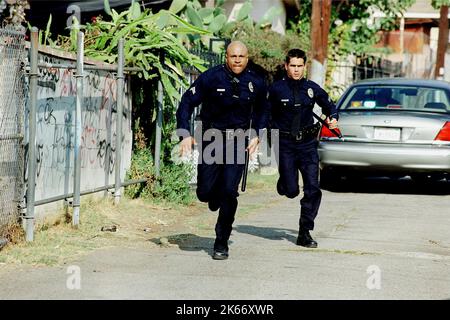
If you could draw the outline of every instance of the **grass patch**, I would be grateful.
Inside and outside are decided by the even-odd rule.
[[[72,260],[94,249],[99,248],[117,246],[131,246],[147,241],[151,236],[161,232],[167,227],[176,223],[181,217],[179,208],[156,204],[138,199],[134,200],[123,198],[118,206],[113,205],[111,200],[99,199],[101,200],[84,199],[80,208],[80,223],[77,229],[72,226],[70,220],[66,219],[65,213],[60,213],[57,219],[50,222],[43,222],[35,226],[34,242],[21,241],[13,245],[9,244],[1,251],[0,262],[9,264],[56,265]],[[117,232],[101,231],[102,226],[117,226]],[[195,210],[195,205],[184,208],[184,212],[188,213]]]
[[[255,204],[247,204],[243,203],[242,206],[240,202],[238,209],[238,214],[242,216],[245,216],[249,214],[254,211],[266,206],[266,204],[265,203]]]
[[[258,173],[250,173],[248,176],[247,184],[247,188],[248,192],[257,191],[267,191],[274,190],[276,189],[276,185],[278,178],[278,174],[267,175],[263,175]]]
[[[172,235],[176,233],[213,234],[218,212],[211,213],[208,209],[206,204],[197,200],[188,205],[176,204],[165,202],[157,202],[147,199],[131,199],[123,197],[118,205],[114,205],[111,199],[96,199],[92,197],[82,197],[81,202],[79,227],[74,229],[71,224],[71,217],[62,211],[50,221],[44,221],[35,225],[34,242],[26,242],[21,226],[11,231],[11,239],[15,239],[3,248],[0,255],[0,263],[10,264],[39,265],[52,266],[70,262],[95,249],[115,246],[130,247],[149,244],[149,239]],[[256,196],[259,200],[255,202],[251,200],[239,202],[238,214],[247,214],[266,205],[264,196],[260,200],[259,193],[275,189],[277,175],[265,176],[257,174],[249,174],[246,194],[251,197]],[[117,232],[101,231],[103,226],[116,226]]]

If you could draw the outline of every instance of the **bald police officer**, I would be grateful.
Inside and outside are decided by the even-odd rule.
[[[304,78],[305,63],[307,59],[305,52],[299,49],[292,49],[287,54],[284,66],[287,74],[284,78],[273,83],[269,89],[269,98],[272,120],[272,127],[279,135],[279,144],[275,151],[277,152],[279,175],[277,186],[278,193],[289,198],[294,198],[299,195],[298,170],[302,175],[304,195],[300,202],[301,207],[297,245],[312,248],[317,247],[317,242],[311,237],[310,232],[314,227],[314,221],[318,213],[322,194],[319,187],[318,174],[319,169],[318,144],[317,138],[320,127],[319,123],[314,124],[313,113],[313,108],[316,103],[322,108],[322,112],[327,116],[327,121],[331,129],[337,128],[338,113],[335,105],[324,90],[316,83]]]
[[[244,169],[244,147],[240,150],[235,138],[242,135],[233,135],[233,132],[239,132],[248,131],[250,118],[257,133],[260,129],[261,115],[268,112],[267,91],[264,78],[248,68],[248,50],[242,42],[234,41],[228,45],[226,53],[226,63],[212,68],[201,74],[182,97],[177,113],[177,125],[178,133],[183,139],[180,146],[180,153],[185,154],[191,152],[192,145],[198,142],[189,134],[189,121],[195,107],[201,105],[200,116],[202,132],[197,181],[197,196],[200,201],[208,203],[208,207],[213,211],[219,210],[217,222],[215,227],[216,237],[214,244],[213,259],[220,260],[228,259],[229,253],[228,241],[231,233],[237,207],[238,188]],[[256,149],[259,141],[256,133],[245,147],[252,154]],[[211,152],[211,157],[206,160],[207,152]],[[209,141],[210,135],[215,138]]]

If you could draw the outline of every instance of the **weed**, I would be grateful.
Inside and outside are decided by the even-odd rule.
[[[137,184],[126,187],[125,194],[129,197],[133,199],[137,198],[150,199],[158,203],[168,202],[169,203],[187,205],[191,204],[194,199],[189,183],[192,177],[191,168],[186,164],[175,164],[173,163],[163,164],[160,173],[160,177],[156,177],[156,173],[154,167],[151,152],[149,148],[143,148],[135,151],[132,157],[131,166],[127,174],[127,179],[139,179],[146,178],[145,184]]]
[[[20,225],[19,223],[12,223],[3,227],[0,233],[2,237],[6,239],[8,243],[12,244],[16,244],[23,241],[25,238],[25,234],[23,229]]]

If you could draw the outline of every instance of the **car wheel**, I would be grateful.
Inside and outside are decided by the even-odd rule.
[[[319,178],[320,186],[323,189],[330,190],[334,190],[338,184],[340,180],[340,176],[337,171],[332,168],[324,168],[320,170],[320,174]]]

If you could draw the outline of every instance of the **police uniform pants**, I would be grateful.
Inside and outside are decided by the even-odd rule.
[[[285,195],[289,198],[295,198],[299,193],[299,186],[298,181],[299,177],[298,172],[302,174],[304,196],[300,201],[301,210],[299,224],[301,229],[313,230],[314,226],[314,222],[319,210],[322,194],[319,185],[318,174],[319,176],[319,158],[317,149],[318,143],[315,139],[308,142],[299,142],[289,138],[279,137],[278,163],[279,173],[280,177],[277,186],[278,191],[281,195]]]
[[[197,196],[199,200],[203,202],[216,201],[220,206],[217,222],[215,227],[216,237],[214,245],[214,250],[224,251],[228,252],[228,241],[231,234],[233,224],[238,204],[237,198],[239,194],[238,191],[239,184],[244,170],[244,157],[243,148],[238,148],[238,144],[232,140],[224,142],[221,149],[211,153],[211,142],[202,142],[202,152],[199,156],[204,156],[201,162],[199,158],[197,182]],[[217,159],[221,159],[220,163],[211,163],[205,159],[205,147],[210,146],[206,154],[211,154]],[[233,157],[226,162],[226,151],[233,152]]]

